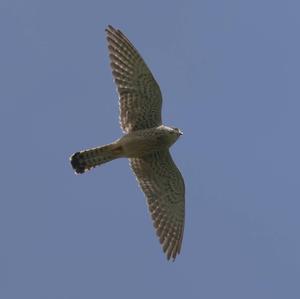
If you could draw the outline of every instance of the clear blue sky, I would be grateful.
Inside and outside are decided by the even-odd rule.
[[[245,299],[300,299],[300,154],[300,99],[299,78],[300,60],[299,17],[300,1],[235,0],[175,1],[80,1],[62,0],[42,1],[1,0],[0,5],[0,106],[1,153],[0,190],[0,299],[166,298]],[[174,263],[166,261],[154,232],[143,194],[139,189],[125,159],[113,162],[82,176],[75,176],[67,160],[74,151],[110,142],[121,135],[118,120],[117,97],[110,70],[104,29],[109,24],[122,29],[139,50],[160,84],[164,98],[163,117],[165,124],[180,127],[184,134],[171,151],[186,180],[186,224],[182,252]]]

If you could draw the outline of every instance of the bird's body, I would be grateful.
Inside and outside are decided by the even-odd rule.
[[[175,129],[161,125],[161,126],[153,128],[135,131],[129,132],[116,142],[120,145],[123,150],[124,156],[128,158],[137,158],[142,157],[153,152],[167,149],[176,142],[181,133],[178,129]]]
[[[114,142],[110,144],[76,153],[72,157],[71,162],[75,172],[79,174],[85,172],[90,169],[118,158],[140,158],[157,151],[166,150],[172,145],[173,145],[182,133],[177,129],[162,125],[158,127],[130,132]]]
[[[110,26],[106,29],[110,55],[114,78],[118,88],[120,104],[120,124],[125,134],[114,142],[110,144],[75,153],[70,158],[72,166],[76,173],[80,174],[102,164],[118,158],[128,158],[139,183],[147,198],[149,209],[159,238],[168,259],[171,257],[175,258],[180,251],[182,241],[184,224],[184,196],[185,190],[183,178],[173,161],[168,149],[174,144],[182,133],[179,129],[162,125],[161,116],[161,107],[162,99],[159,87],[150,71],[137,51],[121,31]]]

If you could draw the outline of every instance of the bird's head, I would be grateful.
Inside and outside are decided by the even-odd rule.
[[[172,140],[172,144],[177,141],[179,137],[183,134],[181,130],[175,127],[169,127],[168,130],[169,128],[170,139]]]
[[[171,127],[171,129],[172,129],[174,134],[178,135],[178,137],[182,135],[183,135],[183,133],[180,129],[175,127]]]
[[[164,131],[165,136],[167,136],[168,143],[171,145],[176,142],[179,137],[183,134],[181,130],[175,127],[171,127],[162,125],[162,126],[159,127],[160,130]]]

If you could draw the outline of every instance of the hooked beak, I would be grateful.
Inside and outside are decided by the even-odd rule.
[[[179,129],[179,134],[182,135],[183,135],[183,132],[180,130]]]

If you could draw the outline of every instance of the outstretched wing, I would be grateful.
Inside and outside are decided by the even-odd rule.
[[[113,28],[111,25],[106,30],[107,34],[108,46],[114,80],[117,86],[119,96],[120,114],[120,124],[123,131],[127,133],[131,131],[155,127],[161,125],[161,114],[162,98],[160,89],[151,72],[144,61],[135,48],[122,32]]]
[[[131,166],[139,182],[140,186],[146,195],[149,208],[157,234],[168,259],[172,258],[175,259],[178,253],[179,255],[183,236],[185,208],[185,187],[183,177],[173,161],[171,156],[168,150],[153,153],[142,158],[134,158],[130,159]]]

